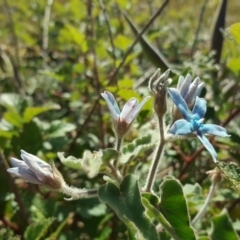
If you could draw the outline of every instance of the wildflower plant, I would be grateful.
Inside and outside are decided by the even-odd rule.
[[[104,91],[101,95],[105,100],[111,116],[116,139],[115,148],[101,149],[95,152],[85,151],[82,158],[78,158],[71,156],[65,157],[63,153],[57,153],[63,164],[76,170],[84,171],[90,179],[100,174],[103,178],[104,183],[96,189],[80,189],[68,185],[60,172],[53,163],[49,164],[35,156],[22,150],[21,155],[22,160],[11,158],[12,167],[8,169],[9,173],[26,181],[46,187],[51,191],[57,191],[70,197],[65,200],[76,200],[82,198],[97,197],[103,202],[109,205],[118,216],[125,224],[127,228],[125,240],[129,234],[130,239],[138,239],[153,240],[161,239],[163,231],[166,239],[196,239],[200,236],[194,227],[201,219],[206,212],[213,196],[217,185],[222,179],[220,169],[211,170],[212,184],[208,197],[194,218],[190,216],[187,202],[181,183],[174,176],[168,175],[161,180],[160,191],[157,191],[155,186],[157,175],[165,156],[165,151],[174,141],[180,139],[187,140],[197,137],[210,153],[209,161],[213,160],[212,164],[218,165],[218,155],[212,143],[205,135],[211,135],[223,137],[229,137],[224,127],[212,124],[205,124],[203,119],[206,112],[207,101],[199,96],[204,86],[199,77],[192,80],[189,74],[185,77],[180,76],[177,88],[170,87],[172,81],[169,77],[170,69],[161,74],[159,68],[149,80],[149,89],[153,96],[153,108],[156,121],[156,129],[152,134],[158,137],[158,142],[154,144],[152,136],[147,134],[136,139],[131,143],[125,144],[124,139],[129,132],[133,122],[137,117],[145,103],[149,100],[150,96],[145,97],[140,104],[138,99],[134,98],[129,99],[121,111],[112,93]],[[149,149],[155,149],[148,159],[145,155],[148,174],[135,175],[135,171],[130,167],[132,158]]]

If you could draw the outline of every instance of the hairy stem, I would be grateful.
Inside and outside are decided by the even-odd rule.
[[[158,170],[159,165],[162,154],[164,149],[165,142],[165,130],[164,117],[162,116],[158,116],[158,123],[159,127],[160,139],[157,148],[156,153],[148,174],[147,180],[143,189],[143,191],[147,192],[151,192],[154,182],[157,170]]]
[[[90,198],[97,197],[97,194],[98,190],[94,189],[82,189],[70,186],[69,187],[66,183],[61,190],[61,192],[65,194],[70,196],[70,198],[63,198],[68,201],[75,200],[82,198]]]
[[[116,144],[115,148],[119,153],[121,146],[122,142],[122,138],[120,138],[116,136],[117,140],[116,138]],[[113,166],[117,169],[118,167],[118,158],[114,160]]]
[[[193,225],[203,217],[207,210],[207,208],[211,201],[214,195],[217,184],[217,183],[214,182],[216,181],[212,181],[212,184],[209,191],[208,195],[204,204],[201,209],[198,213],[194,218],[191,223]]]

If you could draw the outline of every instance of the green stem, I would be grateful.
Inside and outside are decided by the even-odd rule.
[[[71,197],[69,198],[64,198],[65,200],[70,201],[79,199],[84,198],[93,198],[98,196],[98,190],[94,189],[86,189],[84,188],[82,189],[71,186],[70,186],[65,183],[59,192],[61,192]]]
[[[158,144],[156,153],[148,174],[147,180],[143,189],[143,191],[147,192],[151,192],[154,182],[157,170],[158,170],[159,165],[162,154],[164,149],[165,142],[165,130],[164,117],[162,116],[158,116],[158,123],[159,127],[160,139]]]
[[[207,208],[211,201],[214,195],[217,183],[216,184],[213,180],[212,183],[212,184],[209,191],[208,195],[204,204],[201,209],[198,213],[194,218],[191,223],[193,225],[203,217],[207,210]]]
[[[122,142],[122,138],[120,138],[116,136],[117,140],[116,141],[116,145],[115,149],[119,152],[121,147]],[[113,165],[117,170],[118,167],[118,158],[114,160]]]

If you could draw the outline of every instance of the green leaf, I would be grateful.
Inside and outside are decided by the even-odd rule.
[[[238,75],[240,70],[240,58],[232,58],[228,60],[227,63],[227,67],[236,75]]]
[[[62,163],[63,164],[68,167],[70,168],[77,169],[77,170],[82,169],[81,163],[81,159],[78,159],[72,156],[68,156],[66,159],[64,156],[64,152],[58,152],[57,154],[59,158]]]
[[[231,25],[229,29],[230,32],[237,44],[240,46],[240,23],[236,23],[232,25]]]
[[[116,150],[112,148],[107,148],[103,150],[102,151],[102,155],[103,153],[102,157],[102,161],[104,162],[108,162],[113,159],[117,159],[119,156],[119,152]]]
[[[8,111],[4,113],[4,117],[6,121],[7,121],[14,126],[19,127],[21,127],[23,123],[23,119],[19,114],[19,113],[12,111]]]
[[[70,156],[66,158],[64,157],[64,153],[58,152],[58,156],[62,163],[67,166],[71,168],[78,169],[83,169],[86,173],[89,178],[92,178],[96,176],[99,172],[102,161],[103,152],[102,150],[96,151],[92,153],[91,151],[87,150],[85,150],[83,154],[83,158],[82,159],[80,158],[78,159],[72,156]]]
[[[130,161],[132,157],[134,157],[150,148],[152,148],[154,144],[150,142],[152,137],[151,134],[150,134],[143,137],[135,139],[132,143],[125,145],[122,149],[123,156],[121,158],[120,162],[123,164],[125,164]]]
[[[232,223],[227,213],[226,209],[222,209],[224,210],[218,215],[212,218],[212,222],[211,237],[212,240],[226,239],[229,240],[237,240],[239,239],[233,228]]]
[[[58,105],[52,104],[51,105],[38,107],[29,107],[25,109],[23,116],[25,122],[29,122],[36,116],[44,112],[48,111],[52,109],[58,109],[59,107]]]
[[[148,217],[149,216],[152,220],[152,218],[157,220],[171,236],[173,239],[177,240],[181,240],[181,238],[177,235],[175,231],[170,224],[158,209],[151,205],[149,201],[145,198],[142,198],[142,201],[144,205],[147,210]]]
[[[47,238],[44,240],[51,240],[58,239],[58,237],[60,234],[62,230],[67,224],[69,220],[69,219],[73,217],[73,213],[69,213],[69,215],[62,221],[61,222],[58,226],[56,230]]]
[[[21,149],[22,149],[33,154],[35,154],[42,146],[42,142],[43,140],[41,132],[36,123],[32,122],[31,122],[23,125],[23,127],[19,135],[17,136],[13,136],[11,143],[12,146],[16,155],[19,155]]]
[[[170,65],[167,60],[162,53],[158,50],[158,51],[142,36],[141,36],[139,41],[143,50],[143,52],[156,67],[161,68],[162,71],[165,71],[170,68]],[[129,25],[135,36],[136,36],[140,33],[139,32],[133,23],[128,16],[124,13],[123,14]]]
[[[190,224],[190,221],[187,206],[186,201],[181,184],[175,179],[171,177],[167,177],[162,183],[160,187],[161,191],[161,200],[160,209],[163,214],[165,217],[169,222],[174,229],[176,233],[180,238],[181,239],[188,240],[192,240],[196,239],[194,232]]]
[[[99,198],[103,201],[110,205],[111,208],[116,212],[119,217],[127,226],[132,233],[137,230],[138,234],[138,239],[152,240],[159,239],[156,230],[154,226],[145,214],[145,210],[141,201],[141,198],[136,177],[130,175],[125,177],[120,185],[120,190],[112,183],[108,183],[104,185],[99,188]]]
[[[240,167],[233,163],[228,164],[223,162],[218,162],[217,165],[220,169],[226,178],[231,182],[232,186],[237,192],[239,195],[240,193]]]
[[[120,34],[118,35],[114,38],[114,43],[115,47],[116,47],[124,51],[126,51],[129,46],[130,46],[132,42],[131,38],[129,38],[123,35]]]
[[[11,93],[1,93],[0,96],[0,105],[1,105],[8,109],[8,110],[12,110],[17,108],[16,107],[19,103],[21,99],[21,98],[19,94]]]
[[[27,228],[24,234],[24,239],[27,240],[39,240],[46,235],[48,229],[51,224],[53,223],[54,219],[55,218],[49,218],[45,219],[35,223],[33,223],[29,226]]]
[[[74,26],[69,24],[65,24],[63,29],[60,31],[59,36],[59,42],[62,43],[70,42],[74,43],[79,46],[82,52],[86,52],[88,49],[88,48],[85,35],[82,31]]]

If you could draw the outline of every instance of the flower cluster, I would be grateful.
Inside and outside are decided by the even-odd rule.
[[[180,112],[183,118],[178,120],[174,122],[169,131],[171,133],[175,135],[187,135],[195,132],[198,138],[210,153],[215,163],[217,162],[217,154],[211,143],[209,141],[203,134],[210,134],[223,137],[227,137],[229,136],[226,131],[226,129],[220,126],[212,124],[203,124],[204,116],[206,112],[206,100],[197,96],[196,95],[196,99],[191,99],[190,103],[195,102],[195,104],[191,112],[186,101],[182,96],[183,96],[178,89],[172,88],[168,88],[168,92],[170,96]]]

